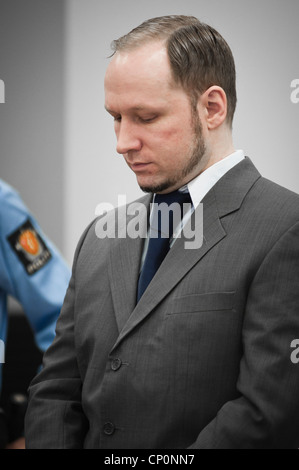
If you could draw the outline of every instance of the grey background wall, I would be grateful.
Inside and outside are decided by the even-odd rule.
[[[63,248],[63,231],[64,199],[63,195],[64,173],[64,69],[65,65],[64,36],[64,2],[60,0],[0,0],[0,77],[5,83],[5,104],[0,104],[0,177],[8,182],[19,190],[23,198],[37,217],[44,229],[61,249]]]
[[[291,102],[291,82],[299,76],[299,31],[297,23],[299,15],[299,0],[220,0],[126,0],[0,0],[0,77],[6,84],[6,103],[0,105],[0,176],[18,188],[39,219],[45,230],[56,242],[70,264],[77,241],[85,227],[94,216],[96,205],[104,201],[117,205],[119,195],[126,195],[129,202],[141,194],[134,177],[116,153],[112,121],[104,110],[103,80],[112,41],[149,17],[167,14],[192,14],[218,29],[228,41],[235,56],[237,71],[238,105],[234,127],[235,148],[244,148],[263,175],[299,193],[299,131],[299,105]]]

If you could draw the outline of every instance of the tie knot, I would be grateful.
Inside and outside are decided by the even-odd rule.
[[[177,190],[170,193],[164,194],[157,194],[156,193],[154,202],[157,204],[165,203],[168,205],[170,205],[174,203],[178,203],[181,205],[185,203],[186,205],[187,203],[191,204],[191,199],[189,191],[184,192]]]
[[[150,228],[151,228],[150,236],[153,237],[157,236],[165,238],[171,238],[172,235],[175,228],[183,218],[185,213],[189,211],[192,203],[189,191],[185,192],[185,193],[178,190],[167,194],[155,194],[154,205],[151,220]]]

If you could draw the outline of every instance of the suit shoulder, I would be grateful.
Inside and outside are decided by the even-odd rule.
[[[284,219],[286,225],[291,225],[299,221],[299,195],[292,191],[266,178],[262,177],[257,180],[257,181],[249,194],[249,200],[253,197],[258,211],[266,219],[274,219],[283,221]]]
[[[269,191],[270,191],[274,194],[287,198],[292,197],[298,200],[299,198],[299,194],[279,184],[264,177],[261,177],[259,181],[261,185],[262,185]]]
[[[275,201],[276,203],[280,202],[282,204],[288,203],[292,207],[299,211],[299,194],[296,193],[268,179],[263,177],[262,176],[258,182],[264,192],[264,196]]]

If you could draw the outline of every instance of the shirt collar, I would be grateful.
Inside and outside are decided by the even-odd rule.
[[[189,191],[192,202],[195,209],[214,185],[231,169],[239,163],[245,158],[244,150],[238,150],[216,163],[210,167],[202,173],[187,184],[178,190],[184,192]]]

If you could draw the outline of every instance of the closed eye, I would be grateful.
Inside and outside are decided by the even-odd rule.
[[[155,116],[147,118],[139,117],[139,120],[143,123],[150,123],[154,121],[157,117],[158,116]]]

